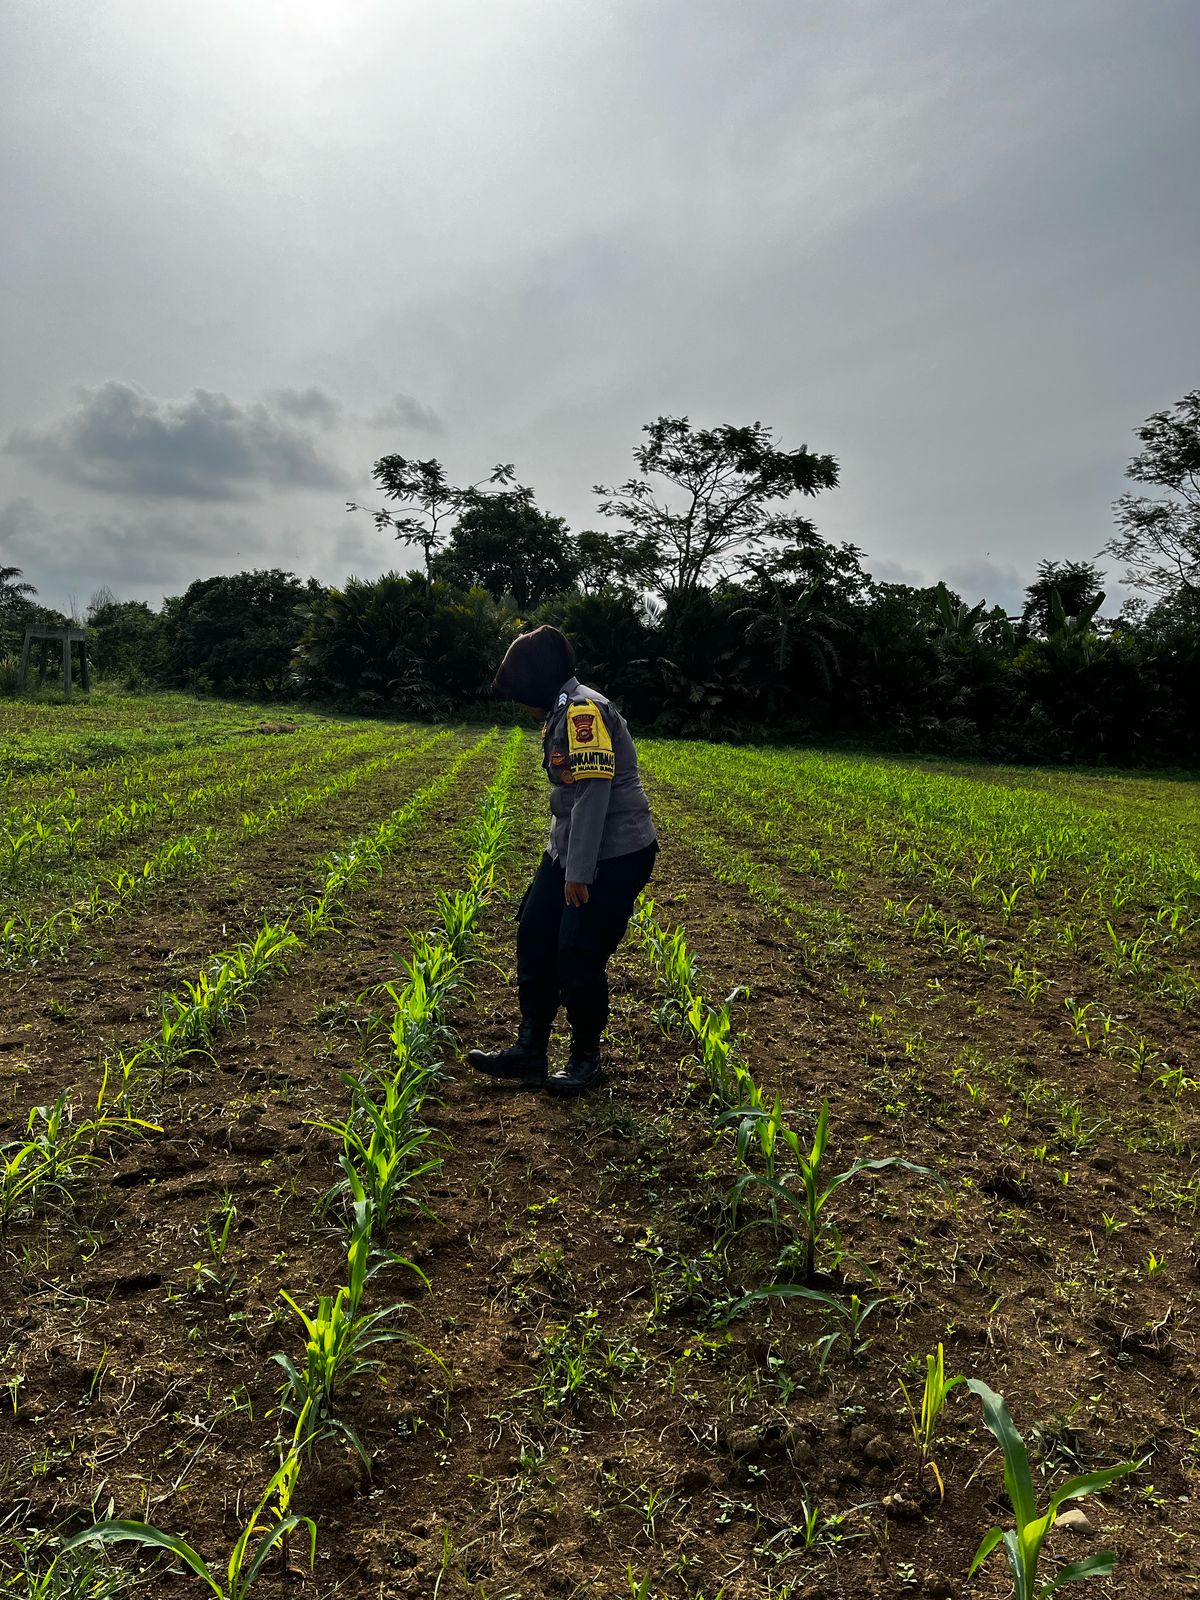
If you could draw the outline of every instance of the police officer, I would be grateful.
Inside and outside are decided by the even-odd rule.
[[[551,787],[549,844],[517,911],[517,971],[521,1020],[515,1044],[497,1051],[470,1050],[467,1060],[478,1071],[563,1096],[578,1095],[602,1077],[601,1038],[610,1010],[606,965],[622,939],[637,897],[650,877],[658,847],[648,802],[639,778],[636,753],[624,719],[607,698],[574,677],[574,651],[559,629],[544,625],[514,640],[491,686],[494,695],[519,702],[535,716],[544,716],[542,763]],[[571,1029],[571,1048],[566,1067],[550,1075],[546,1048],[559,1005],[565,1006]]]

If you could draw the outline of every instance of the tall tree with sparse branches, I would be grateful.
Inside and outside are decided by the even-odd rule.
[[[1132,460],[1126,474],[1131,480],[1165,489],[1163,497],[1124,494],[1114,506],[1119,532],[1100,552],[1125,563],[1124,582],[1167,599],[1175,596],[1200,597],[1200,390],[1192,390],[1170,409],[1153,414],[1136,432],[1144,447]]]
[[[427,575],[432,575],[435,559],[445,550],[458,519],[470,506],[477,505],[491,487],[506,494],[511,504],[533,504],[533,491],[515,484],[515,466],[499,463],[488,477],[464,488],[449,483],[442,465],[437,459],[415,460],[392,454],[375,462],[372,475],[387,500],[402,508],[398,511],[367,507],[348,501],[347,511],[368,510],[379,530],[390,530],[401,543],[421,550]]]
[[[811,496],[838,483],[838,466],[833,456],[811,453],[805,445],[791,452],[777,449],[771,429],[759,423],[693,429],[687,417],[662,416],[642,428],[648,439],[633,451],[638,475],[613,488],[596,486],[600,513],[623,524],[615,538],[639,549],[651,548],[655,558],[650,586],[664,596],[687,596],[711,579],[727,575],[773,540],[794,540],[799,526],[811,531],[811,525],[794,513],[783,515],[784,503],[796,496]]]

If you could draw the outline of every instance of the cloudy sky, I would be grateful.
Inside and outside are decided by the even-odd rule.
[[[386,452],[439,456],[461,481],[511,459],[542,505],[580,528],[596,524],[592,485],[626,477],[641,423],[664,411],[706,422],[764,420],[789,448],[804,442],[841,460],[843,486],[815,503],[821,531],[862,546],[880,577],[953,581],[971,599],[1013,600],[1042,557],[1092,557],[1107,538],[1138,421],[1200,383],[1200,9],[1195,0],[187,0],[7,0],[0,21],[0,562],[21,566],[51,604],[85,603],[99,585],[154,601],[203,574],[273,564],[333,581],[398,565],[399,549],[343,504],[370,495],[370,463]]]

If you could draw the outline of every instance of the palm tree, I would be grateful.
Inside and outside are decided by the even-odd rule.
[[[761,599],[754,605],[743,607],[732,614],[731,620],[749,618],[745,636],[748,642],[769,641],[777,682],[767,686],[768,709],[773,709],[773,700],[781,692],[778,685],[794,657],[798,655],[808,662],[826,693],[830,692],[840,669],[840,659],[831,635],[837,632],[849,632],[847,624],[813,604],[817,585],[812,583],[797,594],[790,586],[781,584],[765,569],[755,569]]]
[[[22,581],[21,569],[10,566],[0,566],[0,657],[19,648],[23,634],[23,626],[27,613],[31,610],[30,599],[37,592],[33,585]]]
[[[36,595],[37,591],[33,584],[14,581],[22,578],[22,569],[6,566],[0,566],[0,607],[7,608],[16,598]]]

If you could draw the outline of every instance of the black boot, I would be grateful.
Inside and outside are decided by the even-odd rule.
[[[547,1048],[550,1032],[549,1028],[522,1019],[515,1044],[502,1049],[491,1051],[472,1049],[466,1054],[469,1065],[476,1070],[498,1078],[514,1080],[523,1086],[541,1088],[546,1082],[548,1070]]]
[[[599,1035],[585,1038],[573,1034],[569,1058],[564,1068],[546,1079],[545,1088],[553,1094],[565,1097],[578,1095],[597,1085],[603,1077],[603,1065]]]

